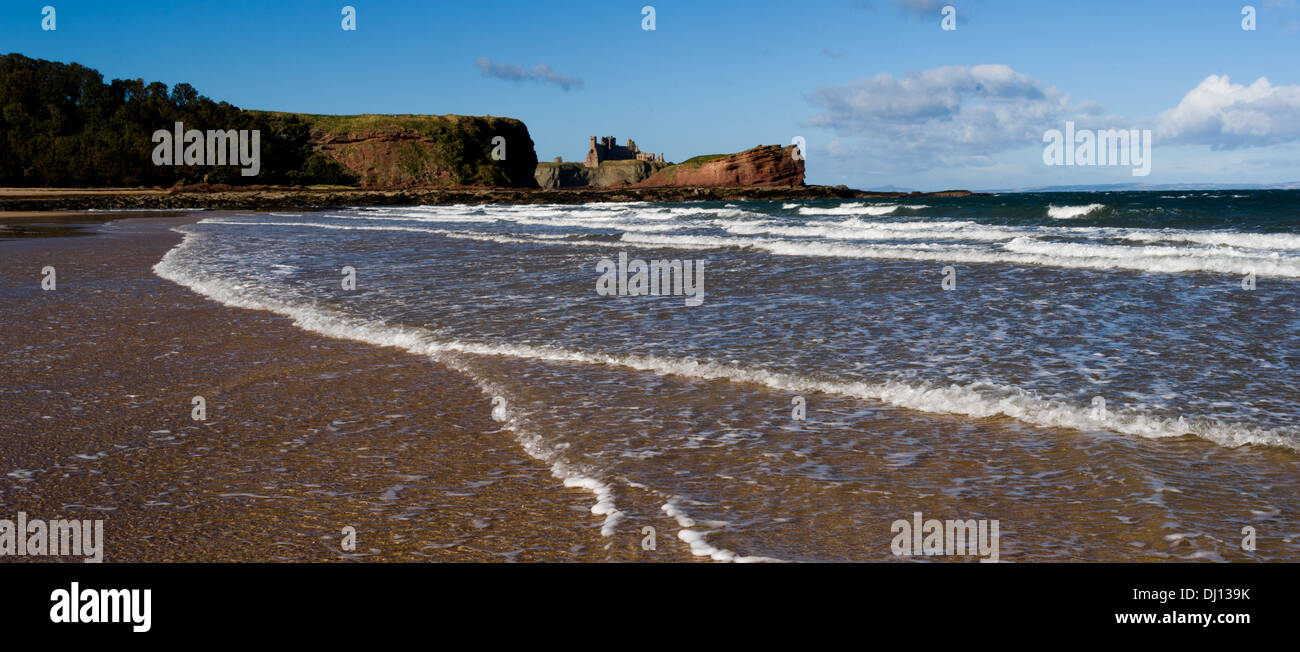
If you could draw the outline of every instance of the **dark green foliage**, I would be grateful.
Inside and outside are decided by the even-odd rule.
[[[401,145],[397,150],[391,169],[380,173],[383,179],[366,178],[366,186],[379,182],[394,185],[467,185],[509,187],[534,187],[537,162],[533,142],[525,125],[517,119],[488,116],[430,115],[329,115],[272,113],[273,116],[297,115],[317,131],[333,135],[372,136],[379,134],[411,133],[422,139]],[[506,147],[504,161],[492,158],[495,137],[503,137]]]
[[[170,90],[158,81],[146,85],[143,80],[114,80],[106,85],[99,72],[81,65],[35,60],[16,54],[0,55],[0,186],[84,187],[89,186],[166,186],[201,183],[240,185],[259,184],[307,185],[312,184],[356,185],[359,179],[336,161],[316,152],[310,143],[310,127],[296,116],[248,111],[200,95],[190,84],[178,84]],[[150,138],[156,129],[171,129],[175,122],[183,122],[186,129],[256,129],[261,131],[261,173],[254,177],[243,177],[235,166],[155,166],[151,159],[155,145]]]

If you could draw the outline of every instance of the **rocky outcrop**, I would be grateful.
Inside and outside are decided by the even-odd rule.
[[[364,188],[406,188],[453,185],[536,188],[534,174],[537,164],[533,142],[526,126],[517,119],[490,116],[432,115],[365,115],[339,116],[297,114],[311,129],[311,146],[318,152],[336,161],[358,176]]]
[[[647,160],[621,160],[617,161],[603,161],[593,168],[581,163],[542,163],[538,165],[535,174],[536,181],[541,188],[559,188],[590,187],[605,188],[632,185],[648,178],[656,172],[670,167],[667,163]]]
[[[686,186],[693,187],[747,187],[770,186],[802,186],[804,182],[804,160],[795,157],[797,149],[793,145],[784,147],[771,145],[758,147],[731,155],[716,155],[696,157],[679,164],[662,169],[636,184],[640,187]]]
[[[607,188],[630,186],[651,188],[662,187],[731,187],[802,186],[804,182],[804,161],[794,157],[795,146],[782,147],[773,145],[757,147],[737,154],[699,156],[674,165],[656,161],[637,160],[603,161],[595,168],[578,163],[542,163],[536,168],[535,178],[541,189],[587,187]]]
[[[568,162],[555,162],[553,163],[540,163],[535,170],[535,180],[540,188],[546,189],[557,188],[583,187],[592,185],[593,168],[589,168],[580,163]]]

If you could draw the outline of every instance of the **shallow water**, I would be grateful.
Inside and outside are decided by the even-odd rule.
[[[473,378],[529,454],[547,463],[564,482],[593,492],[592,527],[614,537],[667,523],[683,546],[714,559],[890,560],[891,523],[922,511],[926,518],[999,520],[1002,559],[1295,559],[1300,551],[1299,475],[1300,239],[1293,192],[1051,194],[919,200],[363,208],[324,212],[224,214],[182,229],[188,237],[157,266],[157,273],[222,302],[294,316],[303,328],[430,355]],[[704,261],[704,296],[601,296],[599,262],[628,259]],[[1258,530],[1258,550],[1239,546],[1246,525]],[[344,266],[356,269],[356,290],[342,288]],[[806,420],[791,418],[798,396],[805,402]]]

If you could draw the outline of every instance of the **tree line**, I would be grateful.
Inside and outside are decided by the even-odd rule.
[[[182,82],[170,88],[161,82],[115,79],[106,85],[100,72],[80,65],[33,59],[15,53],[0,57],[0,186],[21,187],[170,186],[201,183],[239,185],[296,185],[319,184],[356,185],[360,179],[335,160],[314,150],[310,140],[310,126],[294,115],[253,112],[202,96],[190,85]],[[261,130],[261,170],[259,175],[245,178],[234,166],[171,166],[154,164],[152,134],[159,129],[171,130],[175,122],[183,122],[186,129]]]

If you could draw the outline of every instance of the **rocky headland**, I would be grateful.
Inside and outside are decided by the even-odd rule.
[[[339,115],[291,114],[310,127],[310,146],[318,153],[336,161],[357,177],[360,187],[390,189],[453,185],[477,185],[503,187],[535,187],[533,176],[537,163],[533,141],[525,124],[517,119],[492,116],[432,115]],[[290,114],[266,113],[276,118]]]
[[[739,153],[697,156],[677,164],[651,160],[604,160],[597,164],[569,162],[546,162],[538,164],[535,176],[539,186],[545,189],[587,187],[607,188],[628,186],[646,188],[683,187],[743,187],[802,186],[804,182],[804,162],[793,145],[785,147],[770,145],[756,147]]]

